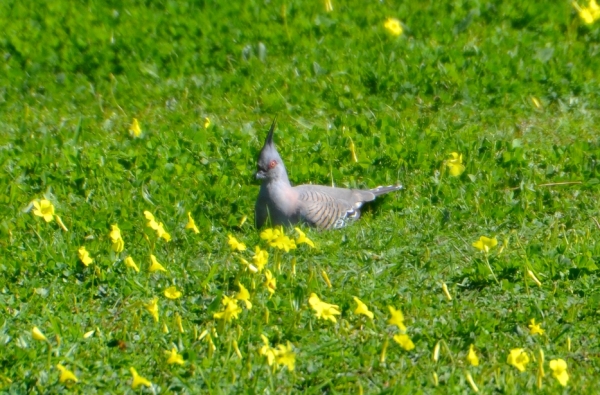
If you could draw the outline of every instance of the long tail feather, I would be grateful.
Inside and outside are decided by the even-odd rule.
[[[380,186],[369,190],[376,196],[376,197],[385,194],[395,191],[400,190],[404,188],[402,185],[398,185],[394,186]]]

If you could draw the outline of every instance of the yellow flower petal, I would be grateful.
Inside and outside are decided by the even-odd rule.
[[[237,319],[239,314],[242,310],[235,299],[224,296],[222,301],[225,306],[224,310],[220,312],[214,313],[213,316],[216,319],[221,319],[227,322],[233,319]]]
[[[191,215],[191,211],[187,213],[188,217],[188,222],[185,227],[185,229],[191,229],[195,234],[201,233],[196,225],[194,220]]]
[[[525,371],[527,363],[529,363],[529,357],[525,350],[521,348],[512,349],[507,359],[507,363],[513,366],[522,372]]]
[[[263,270],[263,268],[267,265],[268,261],[269,254],[266,250],[262,250],[259,246],[255,246],[255,254],[253,258],[253,261],[254,265],[259,272]]]
[[[137,272],[139,272],[140,271],[138,267],[134,261],[132,257],[127,257],[124,261],[125,265],[133,269]]]
[[[403,33],[403,29],[401,24],[399,20],[394,18],[389,18],[384,22],[384,27],[392,34],[398,36],[402,34]]]
[[[153,386],[151,382],[145,378],[139,375],[136,370],[132,367],[130,369],[130,373],[131,373],[133,377],[131,385],[133,389],[137,389],[138,387],[143,385],[144,386],[149,387]]]
[[[229,233],[228,238],[229,238],[228,243],[233,251],[243,251],[246,249],[246,245],[245,244],[238,241],[235,237],[230,234]]]
[[[396,310],[393,306],[388,306],[388,310],[390,311],[391,316],[389,320],[387,322],[388,324],[397,326],[400,331],[406,331],[406,327],[403,322],[404,321],[404,317],[401,311],[400,310]]]
[[[465,167],[462,163],[462,154],[459,154],[455,152],[453,152],[450,154],[452,158],[446,160],[446,166],[448,167],[450,174],[451,175],[456,177],[461,175],[464,171]]]
[[[38,216],[43,217],[46,222],[50,222],[53,220],[55,211],[54,207],[52,203],[46,199],[39,200],[33,201],[34,210],[33,211],[34,215]]]
[[[175,347],[173,347],[171,351],[166,351],[166,352],[169,356],[167,360],[167,364],[176,364],[183,365],[185,362],[182,356],[183,355],[180,355]]]
[[[549,365],[552,372],[553,377],[557,379],[562,386],[566,386],[569,379],[569,376],[567,370],[567,362],[562,359],[556,359],[550,361]]]
[[[285,365],[289,371],[294,371],[295,367],[295,355],[292,349],[291,343],[288,341],[286,346],[282,345],[278,345],[275,350],[275,361],[277,365]]]
[[[473,343],[472,345],[471,343],[468,354],[466,358],[469,363],[473,366],[478,366],[479,364],[479,359],[476,353],[475,352]]]
[[[147,310],[153,317],[156,322],[160,321],[159,320],[159,314],[158,299],[156,296],[154,299],[145,306]]]
[[[275,293],[276,287],[276,279],[268,269],[266,270],[265,271],[265,279],[266,277],[265,285],[268,291],[271,295]]]
[[[354,300],[357,304],[357,308],[354,310],[355,314],[361,314],[366,316],[373,320],[374,317],[374,313],[369,310],[366,304],[362,302],[359,298],[355,297],[353,297]]]
[[[156,255],[151,254],[150,257],[152,263],[149,269],[150,272],[160,271],[167,272],[167,270],[162,266],[164,265],[160,264],[155,256]]]
[[[94,260],[90,257],[89,253],[84,246],[81,246],[78,251],[78,255],[80,260],[85,266],[89,266],[93,261]]]
[[[182,292],[178,291],[176,287],[174,286],[172,286],[165,289],[164,294],[167,298],[172,299],[177,299],[181,297],[182,296]]]
[[[141,136],[142,131],[138,121],[136,118],[133,118],[132,124],[131,125],[129,129],[131,135],[136,138]]]
[[[320,319],[329,320],[333,322],[337,322],[335,315],[340,315],[339,306],[327,303],[322,301],[315,293],[311,293],[309,300],[309,304],[314,311],[317,318]]]
[[[239,288],[239,292],[236,294],[235,299],[241,301],[245,303],[247,309],[251,309],[252,308],[252,304],[249,299],[250,297],[249,291],[240,283],[238,282],[237,284]]]
[[[313,241],[309,239],[306,235],[300,228],[296,227],[295,226],[294,230],[298,233],[298,237],[296,239],[295,243],[298,245],[304,243],[308,245],[313,248],[315,247]]]
[[[490,249],[496,246],[497,246],[498,242],[496,238],[497,237],[491,238],[486,237],[481,235],[480,239],[473,243],[472,246],[486,253],[489,252]]]
[[[74,373],[62,365],[57,363],[56,367],[61,373],[59,379],[59,383],[64,383],[68,381],[77,382],[78,382],[78,380]]]
[[[535,319],[531,319],[530,323],[528,326],[530,329],[530,333],[533,335],[538,334],[542,335],[544,332],[545,331],[541,328],[541,324],[537,324],[535,323]]]
[[[45,335],[41,332],[38,327],[34,326],[32,329],[32,337],[36,340],[43,341],[47,341],[47,339]]]
[[[396,341],[404,350],[409,351],[415,348],[414,344],[408,335],[404,334],[398,334],[393,336],[394,341]]]

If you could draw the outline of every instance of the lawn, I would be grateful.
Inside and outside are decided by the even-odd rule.
[[[0,393],[269,393],[344,394],[597,393],[600,382],[599,340],[600,184],[600,19],[600,10],[586,3],[522,1],[231,1],[0,1],[0,345]],[[262,230],[254,228],[254,203],[260,186],[254,175],[258,154],[273,118],[279,119],[274,139],[294,184],[310,183],[362,188],[402,183],[405,188],[369,204],[358,222],[342,230],[320,231],[306,227]]]

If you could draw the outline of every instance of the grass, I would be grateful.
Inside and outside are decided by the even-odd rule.
[[[2,71],[0,78],[0,274],[0,391],[7,393],[106,393],[156,392],[209,393],[471,393],[468,373],[482,393],[596,393],[598,382],[599,225],[598,206],[600,23],[585,25],[568,1],[511,3],[498,1],[333,2],[334,12],[326,12],[324,1],[248,2],[29,2],[5,1],[0,4]],[[322,232],[304,229],[318,248],[302,245],[288,253],[269,247],[252,225],[257,183],[253,178],[256,157],[273,117],[280,119],[275,139],[293,181],[363,188],[403,182],[405,191],[384,197],[366,209],[359,223],[340,231]],[[239,257],[251,261],[255,245],[267,249],[277,289],[271,297],[265,286],[265,275],[248,272]],[[227,323],[213,317],[238,290],[237,281],[249,290],[252,306]],[[291,344],[296,359],[295,370],[267,364],[261,335],[268,337],[270,347]],[[387,324],[389,305],[401,310],[415,349],[406,351],[392,339],[399,329]],[[307,302],[312,292],[342,311],[336,322],[318,320]],[[69,231],[32,213],[31,201],[48,198]],[[549,360],[565,359],[570,380],[564,389],[552,375]],[[506,362],[511,349],[524,348],[531,360],[523,373]],[[162,223],[173,239],[167,243],[146,225],[146,209]],[[452,151],[463,155],[464,173],[452,178],[446,165]],[[471,245],[482,236],[496,237],[499,243],[486,256]],[[114,223],[120,227],[126,250],[113,252],[109,234]],[[403,22],[404,34],[394,37],[382,26],[389,16]],[[132,390],[131,366],[154,385]],[[373,320],[355,313],[355,295],[375,314]],[[77,375],[78,383],[60,382],[59,363]],[[248,246],[246,251],[233,252],[227,243],[229,233]],[[166,364],[173,347],[184,357],[185,365]],[[95,261],[86,268],[77,256],[83,245]],[[544,351],[546,376],[537,384],[540,349]],[[465,358],[472,343],[481,362],[472,367]],[[134,117],[139,120],[143,136],[134,139],[129,132]],[[151,253],[168,271],[149,273]],[[527,327],[532,318],[542,325],[545,334],[533,335]],[[172,285],[183,293],[178,300],[167,299],[163,292]],[[158,297],[159,323],[145,306]],[[188,211],[201,233],[185,229]],[[123,262],[130,255],[140,268],[139,274]],[[39,327],[48,341],[37,341],[31,328]],[[539,288],[526,272],[532,271],[542,283]],[[431,358],[437,343],[441,346],[438,361]],[[441,289],[445,282],[452,300]]]

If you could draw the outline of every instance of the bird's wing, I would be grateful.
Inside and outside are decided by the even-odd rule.
[[[368,191],[361,191],[346,189],[307,185],[296,187],[298,192],[299,213],[303,220],[314,226],[325,229],[344,227],[348,221],[358,219],[360,214],[359,210],[363,202],[373,200],[374,195]],[[357,194],[354,192],[367,192],[364,194]]]

